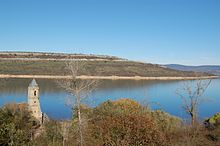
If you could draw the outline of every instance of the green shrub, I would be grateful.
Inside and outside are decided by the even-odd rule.
[[[22,146],[28,143],[29,143],[32,138],[33,134],[33,132],[38,126],[39,128],[39,123],[31,116],[27,108],[27,105],[25,104],[9,104],[0,109],[0,145],[13,145]]]
[[[214,124],[215,126],[219,126],[220,124],[220,112],[214,115],[210,118],[209,117],[208,121],[210,124]]]

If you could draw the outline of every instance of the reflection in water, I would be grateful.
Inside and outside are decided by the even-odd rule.
[[[83,102],[93,107],[107,100],[115,100],[121,98],[130,98],[136,100],[142,104],[149,103],[159,103],[157,104],[151,104],[151,108],[154,109],[161,108],[171,114],[182,117],[186,116],[184,112],[181,107],[181,100],[176,94],[176,90],[181,87],[184,81],[147,81],[139,80],[141,81],[129,80],[101,80],[99,86],[96,91],[89,95],[89,98],[86,98]],[[65,105],[66,98],[68,95],[64,90],[57,86],[55,80],[37,79],[40,89],[40,98],[42,109],[45,112],[52,118],[65,119],[71,117],[71,113],[70,108]],[[29,84],[32,79],[0,79],[0,106],[10,102],[27,102],[27,88]],[[200,107],[200,114],[201,118],[207,117],[215,113],[220,111],[220,106],[217,104],[220,103],[220,94],[218,88],[220,85],[220,79],[214,79],[205,94],[206,97],[211,97],[212,102],[203,103]]]

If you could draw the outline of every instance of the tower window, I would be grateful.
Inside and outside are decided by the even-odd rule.
[[[35,91],[34,91],[34,95],[35,97],[37,92]]]

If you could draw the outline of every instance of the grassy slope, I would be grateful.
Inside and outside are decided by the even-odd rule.
[[[161,66],[151,64],[141,63],[129,61],[123,62],[117,61],[119,62],[111,61],[86,61],[85,66],[81,74],[84,75],[91,75],[112,76],[137,76],[158,77],[191,77],[196,76],[209,75],[207,74],[197,73],[191,72],[187,72],[174,70],[160,67]],[[0,74],[26,74],[31,75],[29,74],[38,75],[63,75],[67,73],[66,69],[65,68],[65,62],[63,61],[22,61],[0,60]]]

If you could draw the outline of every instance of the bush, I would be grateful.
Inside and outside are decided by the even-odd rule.
[[[218,113],[214,115],[213,116],[206,120],[205,121],[206,126],[214,126],[214,128],[220,128],[220,113]]]
[[[27,105],[25,104],[9,104],[0,109],[0,145],[14,145],[21,146],[26,144],[29,143],[32,138],[34,129],[37,129],[35,128],[39,127],[39,123],[31,116],[27,108]]]
[[[220,143],[220,113],[218,113],[214,115],[208,119],[204,121],[205,126],[210,132],[208,136],[208,138],[212,140],[212,141],[216,141]]]
[[[128,99],[123,99],[115,101],[109,101],[105,102],[93,109],[89,113],[91,114],[87,115],[88,121],[85,134],[86,133],[84,141],[85,145],[95,145],[99,146],[103,145],[120,145],[127,146],[146,145],[150,145],[161,146],[166,145],[166,138],[164,134],[159,129],[156,123],[151,116],[148,111],[135,101]]]
[[[176,130],[176,129],[181,127],[183,124],[182,125],[182,120],[180,118],[173,116],[172,116],[165,112],[160,110],[154,110],[156,111],[152,111],[150,112],[152,117],[160,128],[160,130],[161,130],[166,133],[169,133]]]

